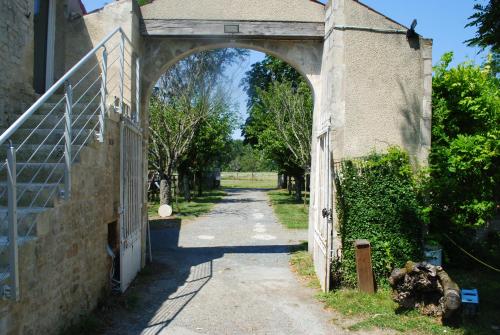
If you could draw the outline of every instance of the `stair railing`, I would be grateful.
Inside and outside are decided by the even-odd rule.
[[[0,135],[0,148],[8,142],[5,163],[0,164],[0,173],[5,170],[5,183],[1,183],[0,199],[7,203],[7,211],[0,219],[0,254],[8,251],[8,277],[0,275],[0,293],[4,298],[18,301],[20,297],[19,287],[18,244],[32,238],[36,222],[32,216],[48,207],[52,207],[59,196],[67,201],[71,196],[71,169],[85,145],[94,138],[102,143],[105,137],[105,121],[110,100],[115,111],[139,123],[140,93],[139,89],[140,73],[140,61],[129,38],[125,34],[121,28],[116,28],[83,57],[52,86],[25,112]],[[7,227],[8,236],[2,237],[5,233]],[[24,212],[22,218],[20,214],[21,208]],[[60,90],[64,90],[63,97]]]

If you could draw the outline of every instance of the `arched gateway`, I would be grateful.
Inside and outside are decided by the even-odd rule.
[[[35,113],[48,107],[62,107],[63,129],[55,129],[62,117],[54,118],[54,131],[62,136],[57,144],[42,142],[44,151],[62,145],[62,161],[50,163],[30,161],[19,163],[24,157],[18,148],[9,149],[5,156],[10,173],[17,163],[18,169],[53,169],[61,176],[54,185],[61,195],[34,190],[34,185],[16,197],[16,181],[12,174],[1,174],[9,186],[2,190],[9,198],[2,221],[10,236],[22,232],[27,236],[22,245],[7,242],[8,257],[1,257],[0,268],[8,267],[9,271],[0,273],[4,296],[20,302],[8,303],[0,323],[0,333],[13,333],[20,329],[51,333],[67,316],[82,313],[72,301],[86,301],[83,310],[95,307],[100,290],[107,283],[108,256],[120,252],[123,257],[134,257],[130,262],[121,259],[122,274],[131,280],[145,260],[147,207],[146,196],[137,196],[147,163],[139,154],[147,149],[148,101],[154,84],[166,69],[188,55],[203,50],[228,47],[239,47],[261,51],[286,61],[306,77],[314,93],[314,111],[312,140],[311,195],[309,225],[309,246],[323,290],[329,290],[330,263],[340,252],[337,237],[333,176],[334,162],[349,157],[357,157],[397,144],[409,152],[414,164],[426,164],[430,144],[432,53],[432,42],[356,0],[331,0],[326,5],[313,0],[156,0],[140,8],[135,0],[119,0],[87,15],[76,0],[59,1],[49,0],[45,10],[48,29],[44,30],[46,42],[42,47],[43,72],[27,67],[14,72],[17,63],[37,64],[37,40],[2,55],[6,65],[2,72],[11,79],[0,85],[0,97],[5,97],[1,118],[5,131],[0,138],[0,145],[23,137],[24,125],[36,125],[46,121]],[[95,131],[102,146],[81,144],[73,159],[71,130],[79,124],[85,134]],[[82,109],[83,120],[99,116],[95,127],[87,129],[87,123],[71,119],[73,107]],[[43,95],[19,119],[19,100],[30,105],[37,99],[32,90]],[[88,115],[83,103],[98,96],[96,114]],[[44,196],[43,206],[33,207],[37,200],[23,199],[33,193]],[[64,296],[52,294],[50,288],[53,282],[66,289]],[[19,26],[38,36],[32,20],[26,16],[30,24]],[[46,301],[54,308],[39,309],[35,301]],[[116,243],[118,250],[106,250],[106,244]],[[30,224],[25,232],[22,224],[27,217]],[[27,177],[18,171],[18,180]],[[15,216],[16,206],[24,206]],[[37,312],[38,320],[28,317]],[[23,54],[21,61],[13,56]],[[90,85],[86,91],[82,82]],[[16,86],[4,88],[5,83]],[[77,75],[84,79],[72,80]],[[55,264],[46,260],[57,259]]]

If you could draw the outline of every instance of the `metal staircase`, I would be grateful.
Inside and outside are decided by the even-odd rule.
[[[132,99],[138,105],[138,82],[139,60],[132,50],[131,42],[120,28],[116,28],[99,43],[60,79],[8,128],[0,128],[0,294],[3,298],[18,301],[20,297],[19,282],[19,266],[18,253],[23,244],[33,242],[37,237],[37,215],[71,198],[71,166],[78,162],[81,151],[92,142],[103,142],[105,134],[105,119],[109,111],[114,111],[137,121],[138,115],[125,115],[131,111]]]

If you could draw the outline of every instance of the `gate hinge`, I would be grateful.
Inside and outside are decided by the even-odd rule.
[[[328,220],[333,221],[333,211],[334,210],[330,209],[323,208],[322,211],[322,216],[323,218],[327,218]]]

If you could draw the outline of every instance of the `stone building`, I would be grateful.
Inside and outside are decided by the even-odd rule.
[[[248,0],[156,0],[140,8],[133,0],[116,1],[92,13],[87,13],[79,0],[0,0],[0,120],[2,127],[0,158],[6,162],[0,171],[0,282],[4,299],[0,304],[0,334],[54,334],[91,311],[105,292],[113,287],[124,290],[145,262],[147,215],[145,211],[147,198],[142,182],[146,177],[146,156],[148,120],[147,103],[154,84],[165,70],[184,57],[199,51],[227,47],[242,47],[265,52],[286,61],[304,75],[314,92],[314,108],[309,242],[322,288],[328,289],[330,256],[338,249],[335,221],[322,216],[322,209],[334,209],[333,162],[344,158],[361,156],[373,150],[383,151],[388,145],[399,145],[408,151],[415,164],[425,164],[430,146],[431,98],[431,41],[356,0],[336,0],[325,5],[309,0]]]

